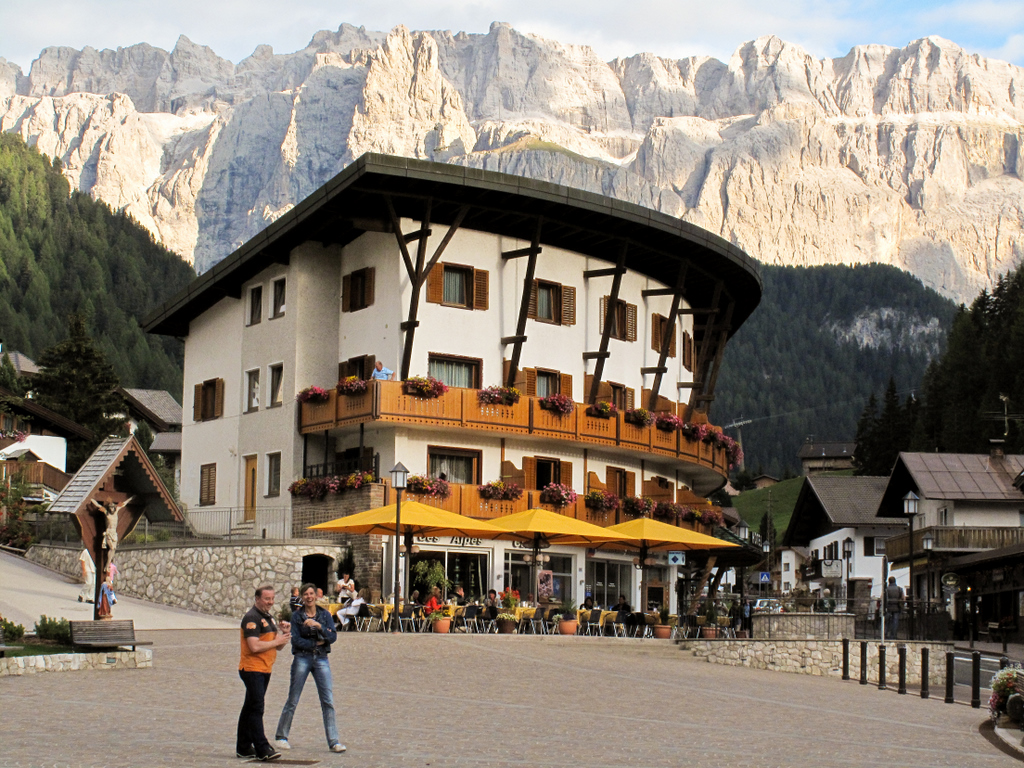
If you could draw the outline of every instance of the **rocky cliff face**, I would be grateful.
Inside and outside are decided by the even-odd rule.
[[[318,32],[304,50],[282,55],[263,45],[236,66],[182,36],[171,53],[143,44],[113,51],[45,49],[27,75],[0,58],[0,130],[17,131],[46,153],[60,158],[77,187],[131,213],[167,245],[204,271],[366,151],[385,152],[520,174],[608,194],[685,218],[726,238],[766,263],[800,264],[883,262],[904,268],[947,295],[966,301],[1024,258],[1024,69],[969,54],[945,39],[925,38],[900,49],[873,45],[858,47],[841,59],[821,60],[772,36],[744,43],[726,64],[711,58],[663,59],[648,53],[604,63],[592,50],[518,33],[506,24],[494,24],[485,36],[395,29],[386,35],[343,24],[337,32]]]

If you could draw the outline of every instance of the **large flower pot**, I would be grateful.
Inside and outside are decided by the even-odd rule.
[[[735,635],[737,639],[748,639],[748,630],[736,630]]]
[[[661,624],[657,624],[652,627],[654,638],[657,639],[669,639],[671,636],[672,627],[669,625]]]
[[[435,633],[440,633],[445,634],[450,633],[450,628],[452,619],[448,618],[436,620],[432,621],[432,631]]]
[[[701,637],[704,639],[715,639],[719,638],[719,631],[720,631],[718,627],[702,627],[701,630]]]
[[[506,619],[498,619],[497,624],[498,634],[511,634],[515,633],[516,623],[514,620]]]
[[[578,621],[574,619],[572,620],[560,620],[558,623],[558,631],[560,635],[575,635],[578,629]]]

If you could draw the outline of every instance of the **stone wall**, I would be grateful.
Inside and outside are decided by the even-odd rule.
[[[138,649],[134,651],[123,651],[96,653],[69,653],[35,656],[0,658],[0,676],[17,676],[42,673],[87,670],[108,670],[153,668],[152,649]]]
[[[843,644],[841,640],[755,640],[682,640],[680,645],[698,657],[707,659],[711,663],[821,676],[842,677]],[[921,674],[921,648],[930,648],[929,683],[935,689],[940,691],[945,684],[945,652],[953,650],[953,643],[931,642],[888,642],[886,646],[886,684],[896,688],[898,681],[898,645],[907,645],[907,686],[920,686]],[[878,641],[868,641],[868,681],[878,685]],[[858,680],[860,676],[861,641],[850,641],[850,679]]]
[[[786,640],[840,640],[844,637],[853,637],[855,630],[855,618],[853,614],[836,613],[790,612],[788,613],[758,613],[751,616],[752,636],[755,639]]]
[[[190,546],[173,546],[119,547],[116,556],[119,573],[116,586],[119,593],[201,612],[238,617],[252,605],[255,588],[265,583],[273,584],[279,595],[278,604],[285,604],[290,586],[298,586],[302,580],[302,560],[305,555],[320,554],[332,558],[331,569],[335,568],[339,557],[343,555],[341,548],[333,543],[306,541],[293,544],[271,544],[207,543]],[[26,559],[74,577],[80,574],[78,559],[80,548],[35,545],[27,552]]]

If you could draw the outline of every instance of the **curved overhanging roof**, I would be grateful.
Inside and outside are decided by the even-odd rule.
[[[683,296],[692,309],[710,308],[718,288],[734,308],[727,332],[732,335],[760,302],[762,285],[754,259],[722,238],[684,221],[644,207],[568,187],[497,172],[377,154],[365,154],[306,199],[200,277],[150,315],[143,324],[147,332],[186,337],[190,321],[227,296],[241,298],[242,285],[273,263],[288,263],[292,249],[307,241],[345,245],[367,231],[391,231],[386,199],[390,199],[399,217],[421,221],[429,200],[431,225],[451,225],[464,210],[461,227],[531,242],[542,217],[540,244],[572,251],[615,264],[626,244],[625,266],[669,286],[676,285],[681,264],[688,264]]]

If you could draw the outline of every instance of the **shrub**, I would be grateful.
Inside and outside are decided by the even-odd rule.
[[[429,399],[439,397],[448,391],[448,387],[442,382],[430,376],[424,377],[411,377],[402,383],[403,391],[405,394]]]
[[[7,620],[0,617],[0,627],[2,627],[4,640],[6,642],[18,642],[24,637],[24,626]]]
[[[586,494],[585,499],[585,507],[604,512],[612,511],[618,508],[620,504],[620,500],[618,496],[605,490],[595,489]]]
[[[477,487],[483,499],[512,501],[520,499],[523,494],[523,490],[515,482],[505,482],[500,480],[496,480]]]
[[[326,402],[329,398],[329,393],[321,387],[315,386],[310,386],[300,391],[296,396],[296,400],[301,403],[311,402],[312,403],[321,403]]]
[[[478,402],[482,405],[490,404],[505,405],[513,405],[519,402],[521,397],[520,391],[514,387],[494,386],[490,386],[478,391]]]
[[[575,404],[571,397],[563,394],[555,394],[538,399],[542,409],[556,412],[562,415],[568,415],[572,413],[575,408]]]
[[[341,395],[357,395],[366,392],[368,386],[368,382],[355,376],[350,376],[342,379],[337,383],[336,388],[337,393]]]
[[[553,505],[559,508],[568,506],[576,502],[578,496],[576,492],[569,486],[559,483],[550,483],[541,491],[540,498],[541,502]]]
[[[415,475],[410,475],[407,480],[407,491],[411,494],[423,495],[437,498],[443,500],[448,498],[451,494],[450,484],[444,479]]]
[[[52,641],[64,645],[71,645],[71,634],[69,622],[65,619],[51,619],[43,614],[35,625],[35,634],[37,638]]]

